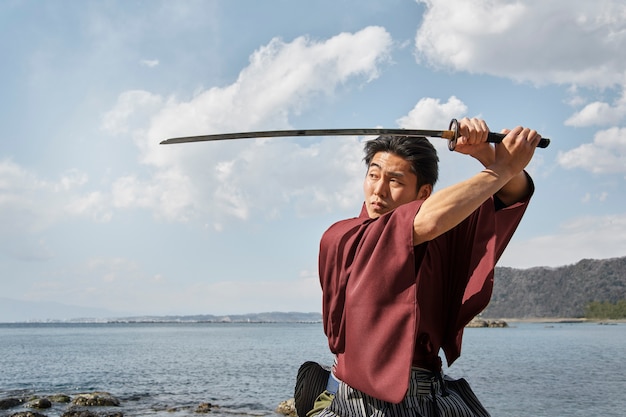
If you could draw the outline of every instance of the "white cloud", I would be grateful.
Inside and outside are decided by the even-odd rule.
[[[321,301],[321,291],[316,273],[302,273],[298,277],[280,280],[255,276],[248,280],[241,279],[225,280],[217,276],[191,283],[182,276],[173,276],[161,273],[149,273],[140,263],[125,257],[105,257],[99,256],[90,258],[65,268],[52,271],[44,278],[34,282],[29,291],[28,298],[34,300],[43,299],[52,300],[85,306],[96,306],[114,311],[132,314],[228,314],[269,311],[320,311]]]
[[[110,217],[105,200],[99,192],[90,192],[83,189],[88,182],[88,175],[75,169],[68,170],[57,180],[44,179],[32,172],[9,160],[2,160],[0,164],[0,250],[13,258],[24,260],[43,260],[52,257],[54,253],[42,235],[50,226],[66,221],[72,216],[87,216],[99,221],[108,221]]]
[[[607,201],[608,197],[609,197],[609,193],[605,191],[601,191],[603,192],[585,193],[581,199],[581,202],[586,204],[595,201],[603,202]]]
[[[138,125],[147,123],[146,118],[158,111],[162,104],[162,97],[145,91],[137,90],[132,90],[121,93],[114,107],[103,116],[102,125],[102,129],[113,134],[123,134],[128,132],[131,125]]]
[[[590,202],[592,197],[590,193],[585,193],[585,194],[581,200],[581,202],[586,203]]]
[[[40,178],[36,173],[32,172],[9,160],[0,161],[0,229],[6,231],[10,230],[14,233],[33,233],[44,229],[67,214],[67,207],[82,199],[81,189],[88,181],[88,176],[84,173],[74,169],[67,170],[57,181]]]
[[[618,124],[626,117],[626,92],[623,91],[621,98],[612,105],[605,102],[597,101],[586,105],[584,108],[573,115],[565,121],[565,125],[581,127],[596,125],[604,126]]]
[[[390,35],[381,27],[368,27],[354,34],[342,33],[323,42],[316,42],[302,36],[288,43],[276,38],[253,53],[250,58],[250,64],[242,70],[234,83],[223,88],[215,87],[201,92],[187,102],[170,101],[153,122],[149,134],[149,140],[166,137],[238,130],[248,130],[267,127],[278,128],[288,126],[287,115],[298,113],[313,98],[321,93],[332,94],[336,88],[353,79],[364,79],[368,82],[379,75],[379,65],[388,61],[392,41]]]
[[[76,196],[67,203],[64,208],[67,213],[77,216],[86,216],[97,222],[109,222],[112,218],[113,214],[110,208],[108,197],[103,193],[99,191],[95,191],[82,195]]]
[[[202,91],[188,101],[165,99],[150,92],[135,90],[122,93],[113,108],[103,116],[101,128],[109,133],[130,135],[139,149],[141,162],[147,165],[150,176],[130,174],[113,180],[109,191],[89,190],[89,178],[85,173],[70,169],[57,180],[44,179],[8,160],[0,161],[0,212],[1,250],[21,259],[43,259],[53,255],[40,234],[50,226],[77,216],[100,222],[110,222],[116,210],[150,209],[157,217],[173,221],[205,220],[210,218],[215,230],[220,230],[229,219],[247,219],[253,211],[264,218],[280,216],[280,209],[292,203],[299,215],[358,204],[360,185],[355,186],[355,177],[361,176],[360,144],[357,138],[329,139],[322,141],[242,141],[231,143],[162,146],[157,143],[171,134],[237,130],[261,126],[286,127],[288,115],[297,111],[319,93],[332,94],[336,88],[352,80],[371,80],[379,74],[378,66],[387,60],[392,39],[383,28],[371,27],[354,34],[342,34],[321,43],[301,37],[288,44],[276,39],[253,54],[250,66],[243,70],[234,85]]]
[[[355,190],[353,177],[361,175],[360,151],[352,150],[361,146],[356,138],[317,140],[248,140],[225,142],[162,146],[157,144],[163,139],[176,136],[272,128],[288,128],[290,115],[297,114],[320,94],[332,95],[336,89],[352,82],[368,82],[378,76],[381,65],[388,61],[392,41],[390,35],[381,27],[369,27],[355,33],[343,33],[324,41],[314,41],[302,36],[289,43],[274,39],[251,55],[249,66],[243,69],[233,84],[201,91],[187,101],[176,98],[164,99],[146,91],[131,91],[121,94],[116,104],[104,117],[103,128],[114,133],[131,132],[140,152],[140,161],[151,168],[153,175],[147,179],[130,176],[115,181],[112,190],[112,200],[117,207],[149,207],[159,215],[172,220],[210,217],[216,230],[220,230],[227,219],[247,219],[252,212],[265,218],[277,216],[287,204],[294,204],[299,215],[315,209],[329,210],[355,203],[355,192],[346,193],[346,189]]]
[[[269,311],[290,311],[321,312],[321,291],[317,275],[285,280],[257,279],[247,281],[223,281],[199,283],[177,289],[159,301],[164,310],[180,311],[180,306],[184,306],[188,313],[204,313],[209,311],[215,314],[236,314]],[[150,311],[151,305],[145,305],[146,311]]]
[[[147,67],[152,68],[153,68],[159,65],[159,60],[153,59],[154,60],[147,59],[145,59],[140,61],[140,64]]]
[[[137,311],[143,308],[148,311],[149,300],[154,299],[155,295],[160,298],[166,298],[169,289],[158,280],[143,270],[136,261],[123,257],[106,257],[98,256],[85,259],[75,264],[66,265],[62,268],[50,270],[31,284],[29,291],[28,298],[34,300],[46,299],[81,306],[104,306],[112,310],[123,311]],[[152,311],[159,303],[152,302]]]
[[[416,0],[427,7],[423,22],[416,35],[416,48],[419,59],[435,67],[475,73],[482,73],[541,84],[545,83],[570,84],[598,87],[609,87],[624,84],[626,61],[626,4],[618,0],[607,0],[592,2],[585,0],[555,0],[543,2],[513,2],[506,0],[483,0],[468,2],[453,0]]]
[[[615,0],[590,1],[584,0],[556,0],[544,2],[512,2],[508,0],[483,0],[468,2],[453,0],[416,0],[426,5],[424,19],[416,34],[415,42],[417,59],[435,68],[503,77],[520,82],[529,82],[537,85],[552,84],[569,85],[573,94],[568,100],[571,106],[583,106],[564,122],[569,126],[615,126],[626,118],[626,47],[626,2]],[[585,166],[598,163],[586,161],[582,157],[597,156],[608,162],[610,168],[594,167],[594,171],[621,171],[615,164],[624,163],[621,155],[610,155],[609,150],[595,145],[586,145],[566,154],[561,160],[564,165]],[[621,97],[613,102],[588,99],[585,95],[604,89],[620,92]]]
[[[607,130],[601,131],[595,134],[593,143],[585,144],[566,152],[560,152],[557,156],[557,162],[563,167],[567,169],[580,168],[591,172],[600,174],[615,173],[626,173],[626,128],[619,128],[615,127]]]
[[[68,171],[63,175],[62,175],[61,179],[57,185],[55,185],[55,191],[68,191],[76,187],[80,187],[88,182],[88,177],[86,173],[73,169]]]
[[[554,267],[576,263],[582,259],[603,259],[624,256],[624,248],[626,248],[626,215],[592,216],[575,218],[563,224],[556,234],[542,236],[523,241],[514,239],[509,245],[498,265],[520,268],[527,268],[537,266],[549,266]]]
[[[455,96],[451,96],[446,103],[441,104],[439,99],[431,98],[424,98],[420,100],[408,114],[397,120],[398,125],[402,128],[410,129],[411,128],[418,128],[422,126],[448,126],[452,118],[459,118],[463,116],[467,113],[467,106]]]

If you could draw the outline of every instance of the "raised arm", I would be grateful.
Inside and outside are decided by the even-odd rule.
[[[530,184],[523,171],[532,158],[536,147],[541,137],[535,130],[519,127],[509,131],[501,143],[494,146],[486,143],[488,129],[484,121],[477,119],[463,119],[460,124],[460,131],[462,135],[457,143],[457,151],[474,157],[484,165],[485,169],[468,179],[443,189],[431,195],[422,205],[414,219],[414,244],[416,245],[435,238],[456,226],[474,211],[486,200],[496,194],[505,204],[510,205],[525,198],[530,191]]]

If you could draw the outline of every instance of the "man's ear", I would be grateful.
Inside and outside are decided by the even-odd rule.
[[[419,188],[417,198],[419,200],[423,200],[427,198],[431,195],[433,188],[434,187],[430,184],[424,184]]]

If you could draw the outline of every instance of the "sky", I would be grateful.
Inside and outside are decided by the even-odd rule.
[[[0,250],[0,322],[18,318],[12,306],[45,306],[51,303],[95,309],[99,315],[234,314],[274,311],[321,312],[321,294],[317,272],[319,237],[333,222],[358,215],[362,202],[362,143],[371,137],[272,138],[162,145],[161,140],[180,136],[274,129],[385,128],[446,129],[452,118],[481,117],[494,132],[520,125],[535,129],[552,141],[547,149],[538,149],[527,169],[537,185],[530,207],[498,265],[518,268],[557,267],[581,261],[626,256],[626,53],[626,4],[620,0],[518,0],[324,0],[80,1],[0,1]],[[435,190],[470,177],[482,168],[470,158],[447,150],[445,140],[433,139],[440,155],[440,178]],[[32,319],[56,318],[54,311],[32,309]]]

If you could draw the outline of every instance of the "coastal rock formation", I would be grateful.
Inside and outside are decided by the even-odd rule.
[[[294,397],[290,399],[285,401],[283,401],[280,403],[275,411],[277,413],[281,415],[292,417],[295,417],[297,414],[295,406],[295,402]]]
[[[70,396],[65,394],[57,394],[46,396],[34,396],[26,394],[23,398],[13,397],[0,399],[0,410],[12,410],[7,413],[0,413],[1,417],[50,417],[37,411],[24,410],[24,408],[39,409],[48,409],[49,414],[61,417],[124,417],[124,412],[118,410],[121,404],[120,400],[108,392],[97,391],[89,393],[81,393]],[[195,407],[191,405],[173,408],[168,407],[162,408],[154,408],[150,414],[155,411],[180,412],[184,411],[186,415],[212,413],[221,406],[206,402],[201,402]],[[293,399],[286,402],[285,410],[295,409]],[[295,416],[295,414],[285,414]]]
[[[45,415],[37,412],[25,411],[21,411],[23,412],[18,412],[11,415],[11,417],[48,417]]]
[[[0,410],[7,410],[21,406],[33,409],[49,409],[53,408],[53,403],[70,403],[67,408],[61,415],[61,417],[123,417],[123,413],[118,411],[111,412],[104,408],[105,411],[95,412],[88,409],[85,407],[117,407],[121,404],[117,398],[106,392],[78,393],[72,400],[69,395],[62,394],[58,394],[45,397],[13,398],[0,399]],[[25,410],[27,411],[17,411],[9,415],[11,417],[47,417],[46,415],[38,412]]]
[[[71,402],[71,398],[69,395],[63,394],[55,394],[47,397],[51,402],[56,403],[67,403]]]
[[[483,328],[487,327],[494,328],[503,328],[508,327],[508,323],[503,320],[487,320],[480,318],[475,317],[470,323],[468,323],[466,327],[471,328]]]
[[[0,410],[5,410],[16,407],[22,404],[23,400],[16,398],[8,398],[4,399],[0,399]]]
[[[83,406],[120,406],[120,401],[109,393],[105,392],[94,392],[90,393],[78,394],[72,401],[72,405]]]
[[[42,409],[46,409],[51,407],[52,406],[52,402],[47,398],[38,398],[31,400],[25,405],[30,408]]]
[[[201,403],[196,407],[195,412],[198,413],[209,413],[213,407],[214,406],[210,403],[208,403],[204,402],[206,403]]]
[[[123,417],[123,412],[107,413],[97,413],[90,410],[80,409],[82,410],[71,410],[63,413],[61,417]]]

